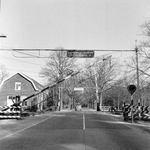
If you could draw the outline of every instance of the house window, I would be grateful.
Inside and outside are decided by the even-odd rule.
[[[15,82],[15,89],[16,91],[21,90],[21,82]]]
[[[7,96],[7,100],[8,99],[12,100],[14,98],[11,96]]]

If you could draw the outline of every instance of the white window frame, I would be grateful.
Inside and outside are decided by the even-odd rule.
[[[13,96],[7,96],[7,106],[11,106],[13,103]]]
[[[20,91],[21,89],[21,82],[15,82],[15,91]]]

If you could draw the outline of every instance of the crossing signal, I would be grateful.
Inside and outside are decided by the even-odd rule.
[[[136,86],[134,85],[129,85],[127,88],[129,93],[132,95],[136,90]]]

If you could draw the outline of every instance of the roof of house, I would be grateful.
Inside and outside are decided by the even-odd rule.
[[[10,77],[3,81],[3,84],[5,82],[14,76],[18,74],[19,75],[21,76],[30,82],[36,91],[39,91],[43,89],[45,87],[33,79],[22,73],[16,73],[16,74]]]
[[[24,74],[20,73],[19,74],[25,78],[32,83],[32,84],[36,91],[37,90],[41,90],[45,87],[33,79]]]

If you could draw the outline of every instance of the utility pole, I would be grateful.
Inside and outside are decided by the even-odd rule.
[[[118,96],[118,112],[120,110],[119,107],[119,93]]]
[[[138,56],[138,49],[139,48],[135,47],[136,57],[136,67],[137,81],[137,94],[138,104],[140,105],[141,104],[140,93],[139,80],[139,69]]]
[[[109,57],[103,58],[103,64],[102,64],[103,73],[105,74],[103,75],[103,80],[105,82],[106,79],[105,79],[105,76],[106,76],[106,71],[105,70],[106,70],[106,65],[108,64],[108,62],[105,61],[109,60],[109,67],[111,67],[111,57],[112,57],[112,55],[108,56]],[[103,91],[104,91],[105,85],[103,85],[103,88],[101,89],[101,92],[99,96],[100,96],[100,109],[103,109],[102,107],[103,107]],[[107,64],[106,63],[107,63]],[[103,84],[103,83],[102,84]]]
[[[94,67],[95,75],[95,79],[96,93],[96,110],[99,111],[100,111],[99,104],[99,95],[98,91],[99,91],[98,87],[97,78],[96,69]]]
[[[102,98],[103,90],[102,88],[100,93],[99,90],[99,86],[98,85],[97,74],[96,67],[94,67],[95,81],[96,95],[96,110],[99,111],[102,109],[102,100],[103,102]],[[102,66],[104,70],[104,80],[105,78],[105,63],[104,62],[112,57],[112,55],[109,56],[105,58],[101,61],[103,64],[103,66]]]

